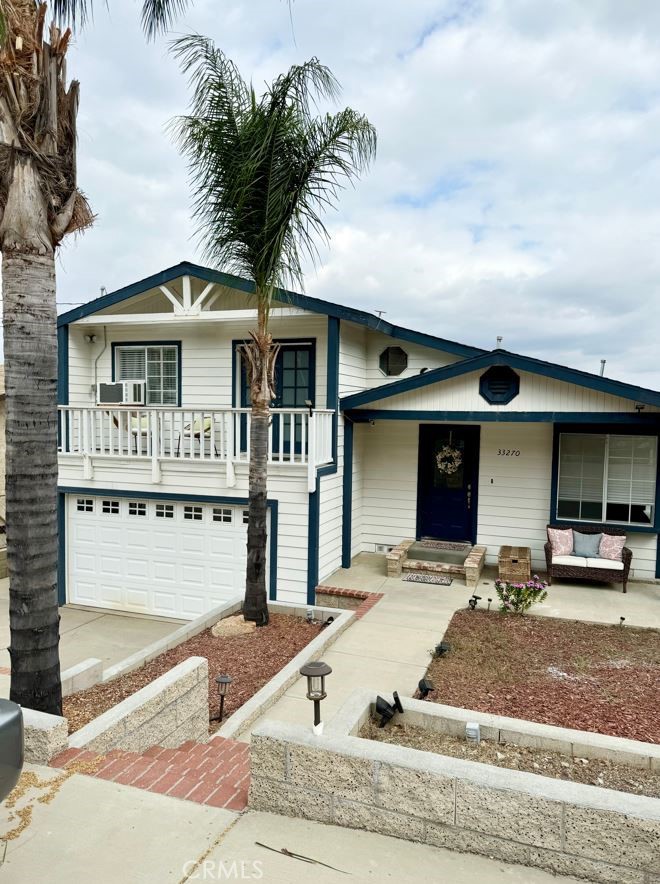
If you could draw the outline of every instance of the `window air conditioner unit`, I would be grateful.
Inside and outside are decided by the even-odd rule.
[[[124,380],[119,382],[107,383],[101,382],[97,384],[97,405],[145,405],[145,382],[142,380]]]

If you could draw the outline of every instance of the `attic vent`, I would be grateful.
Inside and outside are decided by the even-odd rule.
[[[520,387],[520,378],[509,366],[492,366],[480,377],[479,388],[480,395],[490,404],[496,405],[509,403],[518,395]]]
[[[401,375],[408,365],[408,357],[406,352],[399,346],[387,347],[380,355],[379,360],[379,365],[382,372],[388,376],[396,376]]]

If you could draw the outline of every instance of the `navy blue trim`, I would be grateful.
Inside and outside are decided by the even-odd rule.
[[[660,405],[660,392],[650,390],[585,372],[502,350],[496,350],[484,354],[378,387],[345,397],[341,401],[341,409],[346,410],[412,391],[492,366],[505,366],[577,385],[645,404]]]
[[[461,422],[557,422],[587,424],[626,424],[637,427],[657,425],[659,415],[651,413],[632,413],[540,412],[489,411],[485,412],[412,410],[360,409],[354,410],[345,410],[345,416],[349,416],[355,423],[373,420],[403,420],[426,421]]]
[[[332,459],[336,473],[337,465],[338,421],[339,397],[339,360],[340,338],[340,320],[329,315],[327,333],[327,376],[326,409],[333,409],[332,428]]]
[[[660,458],[658,458],[656,477],[656,491],[654,511],[654,524],[650,526],[596,521],[592,522],[558,517],[557,513],[558,491],[559,456],[559,447],[560,434],[569,432],[573,434],[577,432],[599,434],[621,434],[628,430],[636,435],[660,435],[659,415],[654,415],[655,419],[654,425],[641,426],[637,424],[632,424],[628,427],[620,423],[606,422],[586,425],[582,427],[571,424],[556,423],[553,429],[553,442],[550,510],[549,523],[558,524],[565,522],[573,524],[583,524],[587,526],[597,526],[602,524],[623,530],[629,533],[660,534]]]
[[[656,579],[660,579],[660,536],[657,537],[656,544],[656,564],[655,575]]]
[[[58,605],[63,606],[66,602],[66,580],[67,568],[66,545],[66,500],[65,495],[61,490],[58,494],[57,512],[58,530],[58,547],[57,580]]]
[[[69,405],[69,329],[68,325],[60,325],[57,330],[58,352],[57,400],[59,405]]]
[[[116,348],[123,347],[176,346],[177,350],[177,403],[175,407],[181,407],[182,403],[182,340],[143,340],[141,341],[117,341],[111,343],[111,380],[115,383],[116,373]]]
[[[314,605],[316,596],[316,588],[318,584],[319,566],[319,542],[320,536],[319,532],[320,518],[320,478],[317,470],[315,490],[309,494],[308,513],[308,537],[307,552],[308,556],[307,567],[307,604]]]
[[[223,504],[248,507],[248,499],[228,496],[217,496],[124,490],[89,487],[60,486],[58,490],[62,499],[65,494],[93,496],[102,496],[135,499],[149,499],[170,501],[197,502],[216,504]],[[277,597],[278,523],[279,502],[274,499],[267,499],[267,506],[271,512],[270,533],[269,578],[269,598],[274,601]],[[66,582],[66,569],[61,575],[62,585]],[[60,546],[60,559],[62,550]]]
[[[347,320],[398,339],[407,341],[464,357],[470,357],[486,352],[478,348],[397,326],[369,313],[283,289],[276,289],[273,296],[274,300],[315,313]],[[256,293],[254,283],[236,276],[207,268],[186,261],[61,314],[58,318],[58,325],[70,323],[122,302],[134,296],[158,287],[182,276],[188,275],[250,294]]]
[[[353,445],[354,441],[353,424],[350,418],[345,417],[344,426],[344,458],[342,500],[342,568],[350,568],[352,553],[352,496],[353,474]]]

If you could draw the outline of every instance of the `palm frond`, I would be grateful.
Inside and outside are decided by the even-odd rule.
[[[184,13],[191,4],[192,0],[143,0],[141,15],[142,26],[148,39],[154,39],[158,34],[167,31],[177,18]],[[59,22],[66,23],[74,29],[83,27],[92,16],[94,7],[94,0],[53,0],[52,7],[54,18]],[[109,0],[104,0],[104,4],[108,6]]]
[[[303,258],[318,259],[318,243],[329,238],[322,214],[335,206],[341,187],[364,171],[375,156],[376,131],[365,117],[348,108],[336,114],[313,115],[320,101],[337,98],[339,86],[332,72],[315,58],[291,68],[269,85],[260,97],[242,78],[236,66],[204,36],[192,35],[173,41],[172,50],[188,78],[192,91],[189,115],[172,122],[175,138],[188,161],[193,188],[193,210],[199,238],[207,258],[226,269],[252,278],[261,297],[269,302],[274,288],[303,283]]]

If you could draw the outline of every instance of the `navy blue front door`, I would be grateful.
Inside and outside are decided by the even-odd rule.
[[[476,541],[476,527],[479,442],[479,428],[441,425],[420,425],[418,472],[418,497],[417,538],[427,537],[453,541]],[[442,465],[438,466],[438,454]]]

